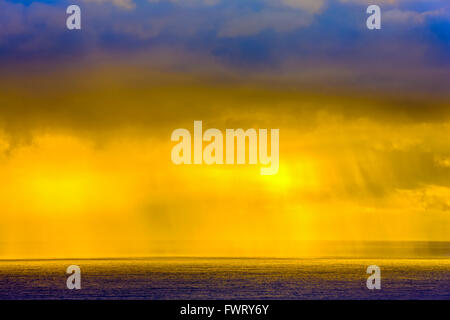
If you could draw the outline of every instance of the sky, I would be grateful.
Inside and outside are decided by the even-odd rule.
[[[450,3],[442,0],[416,1],[398,0],[370,1],[382,7],[382,30],[367,30],[366,0],[164,0],[0,1],[0,258],[66,258],[174,255],[189,256],[293,256],[320,255],[324,249],[317,241],[450,241]],[[255,165],[174,165],[171,161],[171,132],[179,127],[193,131],[193,120],[202,120],[204,128],[276,128],[280,129],[280,167],[277,175],[263,177]],[[66,30],[66,7],[74,2],[82,8],[82,30]]]

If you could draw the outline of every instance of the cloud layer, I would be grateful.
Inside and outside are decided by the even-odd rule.
[[[450,241],[450,105],[449,12],[445,1],[378,1],[383,7],[383,29],[371,32],[365,28],[365,1],[236,0],[218,1],[100,1],[80,1],[83,16],[81,32],[65,30],[65,2],[0,2],[0,170],[0,258],[87,257],[175,254],[232,255],[299,256],[297,241],[329,240]],[[259,176],[259,168],[250,166],[176,166],[170,161],[171,133],[175,128],[192,128],[193,120],[202,120],[206,128],[280,128],[280,171],[272,177]]]

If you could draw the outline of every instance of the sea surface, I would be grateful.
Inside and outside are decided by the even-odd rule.
[[[450,259],[304,259],[190,258],[148,258],[142,259],[57,260],[0,260],[0,299],[450,299]],[[66,268],[74,264],[81,268],[81,290],[69,290],[66,286]],[[366,288],[367,266],[376,264],[381,270],[381,290],[370,290]]]

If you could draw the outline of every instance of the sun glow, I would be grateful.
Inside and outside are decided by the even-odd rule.
[[[200,99],[199,106],[215,101],[224,114],[204,114],[205,123],[214,128],[280,128],[279,171],[273,175],[260,175],[260,165],[175,165],[171,160],[172,142],[169,135],[176,128],[186,128],[193,123],[179,106],[188,99],[182,93],[167,101],[167,93],[156,90],[148,97],[144,93],[135,100],[149,124],[113,127],[107,121],[93,125],[73,122],[66,129],[49,127],[45,130],[8,133],[17,139],[0,138],[0,257],[17,258],[38,257],[102,257],[168,255],[225,256],[299,256],[305,253],[320,254],[320,248],[309,242],[325,240],[348,241],[448,240],[448,178],[447,154],[448,141],[442,138],[442,132],[450,132],[448,124],[392,124],[376,119],[356,119],[330,113],[318,113],[303,122],[301,117],[284,117],[290,112],[293,101],[311,104],[311,110],[321,109],[322,103],[301,95],[294,99],[283,94],[265,97],[265,89],[251,96],[257,106],[249,119],[235,119],[245,100],[239,91],[233,92],[233,99],[226,100],[220,90],[208,92],[208,103]],[[153,113],[145,114],[147,104],[161,96],[167,103],[167,122],[152,121]],[[274,99],[286,113],[262,108],[267,99]],[[190,98],[204,97],[206,92],[200,88],[189,92]],[[116,100],[125,103],[127,90],[123,88]],[[123,114],[113,108],[116,113],[110,120],[121,122]],[[335,99],[331,102],[338,107],[345,102]],[[97,108],[86,99],[87,107]],[[178,111],[181,117],[172,118]]]
[[[58,213],[63,215],[70,214],[81,214],[87,210],[90,204],[95,201],[94,194],[99,191],[100,184],[92,174],[84,172],[72,172],[68,173],[60,172],[47,173],[39,173],[27,180],[27,186],[24,187],[29,193],[29,198],[31,203],[39,212]]]

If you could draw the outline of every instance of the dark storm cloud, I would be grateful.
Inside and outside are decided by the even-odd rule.
[[[240,123],[233,115],[244,106],[247,114],[266,122],[270,119],[307,129],[313,125],[317,114],[324,111],[340,115],[348,119],[366,118],[393,123],[446,122],[450,112],[448,90],[450,86],[449,49],[449,10],[444,1],[399,1],[387,4],[381,0],[385,19],[382,31],[370,32],[365,27],[365,1],[268,0],[264,1],[174,1],[89,0],[78,2],[82,8],[82,30],[70,32],[65,27],[67,1],[48,1],[34,2],[0,1],[0,66],[0,122],[8,131],[24,134],[35,128],[56,127],[99,131],[124,126],[140,126],[146,129],[180,123],[184,118],[188,124],[194,118],[213,118],[218,114],[232,125]],[[288,119],[282,117],[283,113],[296,116]]]
[[[89,0],[78,2],[82,8],[83,28],[82,32],[68,32],[65,28],[65,8],[69,2],[34,2],[27,5],[5,1],[1,1],[0,20],[4,24],[0,36],[1,59],[5,64],[12,59],[24,60],[37,59],[64,60],[68,57],[79,58],[100,51],[105,53],[116,52],[128,53],[151,52],[156,48],[163,46],[168,50],[182,50],[199,55],[199,64],[204,54],[216,58],[217,63],[237,68],[246,67],[248,71],[257,71],[271,67],[273,72],[278,73],[287,60],[295,62],[296,72],[300,72],[304,63],[355,68],[371,65],[373,70],[387,70],[395,64],[398,68],[435,67],[448,66],[449,55],[448,26],[450,13],[445,1],[419,2],[401,1],[383,5],[383,29],[378,32],[369,32],[365,27],[366,13],[361,1],[262,0],[258,1],[134,1],[128,0],[106,1]]]

